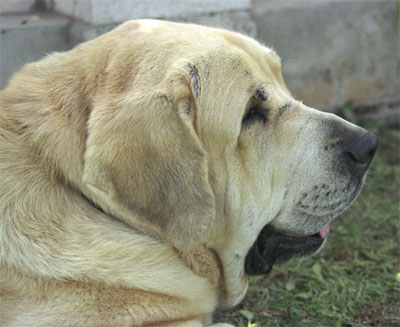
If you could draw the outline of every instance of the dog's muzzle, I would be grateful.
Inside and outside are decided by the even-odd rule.
[[[291,236],[289,232],[281,232],[269,225],[265,226],[249,251],[245,259],[245,273],[249,275],[266,274],[270,272],[274,263],[281,263],[290,259],[308,256],[318,251],[324,243],[329,232],[329,223],[322,230],[315,234],[307,236]],[[358,192],[362,185],[362,180],[373,157],[376,151],[378,143],[377,139],[375,135],[361,128],[357,127],[347,128],[340,124],[333,124],[331,127],[331,139],[338,139],[341,146],[337,149],[337,158],[336,169],[351,177],[354,184],[359,186],[355,188],[357,192],[353,192],[346,201],[349,205]]]

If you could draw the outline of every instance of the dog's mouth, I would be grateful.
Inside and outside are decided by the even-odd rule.
[[[245,261],[245,273],[248,275],[253,275],[266,274],[270,272],[274,263],[281,263],[293,258],[298,258],[308,256],[318,251],[325,241],[329,233],[330,226],[329,224],[317,233],[309,236],[301,236],[301,237],[286,235],[273,229],[269,226],[264,227],[253,246],[252,246],[247,255]]]

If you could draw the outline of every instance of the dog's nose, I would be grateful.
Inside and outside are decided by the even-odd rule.
[[[378,140],[376,136],[372,133],[363,129],[362,132],[355,133],[349,136],[347,148],[345,152],[351,163],[360,166],[364,167],[368,167],[373,158],[377,148],[378,144]]]

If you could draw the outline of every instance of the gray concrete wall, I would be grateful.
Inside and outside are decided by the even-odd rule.
[[[3,13],[22,13],[29,12],[34,5],[35,5],[35,1],[33,0],[20,1],[10,0],[4,0],[0,1],[0,12]]]
[[[381,0],[374,1],[302,0],[157,0],[0,0],[0,76],[0,88],[4,87],[12,74],[26,62],[36,60],[50,52],[66,50],[81,42],[91,39],[111,29],[123,21],[141,17],[173,20],[227,28],[253,36],[277,50],[283,59],[284,65],[283,71],[289,88],[295,96],[309,105],[326,110],[334,110],[351,100],[357,108],[371,108],[376,103],[386,103],[384,113],[390,120],[398,114],[399,100],[399,1]]]
[[[276,49],[284,61],[284,73],[289,87],[297,98],[303,99],[308,105],[327,109],[332,109],[350,100],[356,103],[368,102],[389,97],[394,98],[399,94],[399,1],[286,1],[274,2],[258,0],[254,2],[252,12],[257,26],[259,38]]]
[[[112,1],[106,0],[65,1],[67,0],[53,0],[54,4],[54,10],[67,16],[74,17],[91,24],[98,25],[116,24],[131,19],[137,19],[146,17],[170,19],[169,18],[183,17],[230,11],[245,10],[249,9],[251,5],[250,0],[226,0],[222,1],[208,0],[156,0],[143,0],[137,1],[115,0]]]
[[[4,88],[12,74],[21,68],[23,64],[37,60],[49,53],[56,51],[61,51],[70,49],[73,45],[69,37],[69,32],[70,20],[66,18],[52,13],[27,15],[22,13],[1,16],[0,26],[1,30],[0,47],[0,89]]]

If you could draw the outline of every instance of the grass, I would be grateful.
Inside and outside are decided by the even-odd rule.
[[[399,157],[400,131],[386,128],[379,122],[367,122],[363,125],[377,134],[380,142],[376,157],[371,165],[367,180],[361,195],[351,207],[331,224],[331,231],[328,243],[320,253],[310,258],[293,260],[283,265],[276,265],[268,276],[250,278],[249,292],[244,301],[235,311],[217,314],[217,321],[223,321],[239,327],[262,327],[266,326],[293,327],[391,327],[400,326],[400,213],[400,166]]]

